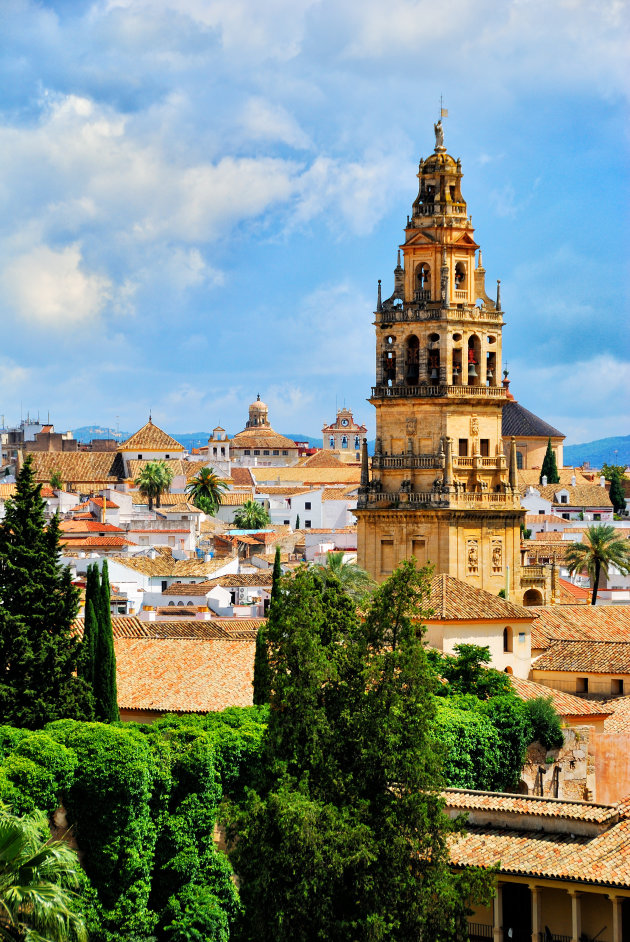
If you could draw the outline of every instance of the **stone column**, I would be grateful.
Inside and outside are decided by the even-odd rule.
[[[453,440],[449,437],[445,437],[445,457],[444,480],[444,485],[450,488],[453,486]]]
[[[502,892],[503,884],[497,882],[496,893],[493,903],[493,942],[503,942],[503,930],[502,926],[503,922],[503,907]]]
[[[610,898],[612,902],[613,917],[612,926],[612,942],[622,942],[622,898],[611,894]]]
[[[572,908],[572,929],[571,942],[580,942],[580,938],[582,933],[581,894],[579,891],[573,890],[569,890],[569,894],[571,898]]]
[[[542,887],[532,886],[531,891],[532,928],[531,938],[532,942],[541,942],[542,938],[542,918],[541,914],[542,894]]]

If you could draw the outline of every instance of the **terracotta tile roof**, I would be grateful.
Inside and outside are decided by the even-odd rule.
[[[17,491],[17,485],[14,483],[4,484],[6,483],[0,483],[0,500],[5,500],[15,495]]]
[[[546,649],[553,641],[564,640],[619,641],[630,642],[630,605],[587,606],[571,604],[533,607],[529,610],[538,616],[532,627],[532,649]]]
[[[112,557],[114,561],[127,568],[149,576],[164,577],[178,576],[183,577],[207,577],[217,570],[223,567],[230,561],[230,557],[210,560],[206,562],[195,558],[180,560],[175,560],[171,555],[159,554],[154,558],[139,555],[128,557]]]
[[[47,485],[42,485],[40,492],[40,496],[43,498],[53,498],[56,496],[55,492],[51,487]]]
[[[630,673],[630,641],[556,641],[531,664],[535,677],[537,671],[554,671],[558,672],[575,671],[586,673],[606,673],[625,674]]]
[[[272,582],[272,572],[260,570],[256,573],[229,574],[217,577],[207,581],[206,585],[210,587],[217,586],[235,588],[240,587],[271,588]]]
[[[528,797],[519,800],[529,804],[529,810],[522,814],[540,819],[540,829],[533,830],[518,827],[518,817],[509,810],[498,808],[496,812],[507,826],[493,825],[489,823],[469,824],[465,834],[455,836],[448,842],[452,865],[459,866],[499,867],[500,873],[506,873],[555,879],[583,884],[626,887],[630,886],[630,820],[626,817],[623,804],[609,807],[594,804],[592,812],[588,803],[583,803],[584,811],[580,813],[580,803],[572,803],[576,809],[576,832],[579,828],[583,832],[584,824],[592,829],[588,833],[572,833],[566,826],[563,833],[553,833],[545,823],[548,819],[543,815],[536,815],[536,798]],[[567,813],[562,810],[563,802],[554,801],[555,815],[561,819]],[[459,801],[452,811],[465,811],[464,801]],[[481,821],[484,810],[473,810],[474,818]],[[452,800],[450,791],[447,796],[447,808]]]
[[[112,628],[114,638],[141,639],[192,639],[205,640],[219,638],[238,640],[255,640],[258,629],[267,621],[263,618],[218,618],[209,620],[201,619],[185,620],[173,617],[170,621],[144,621],[136,616],[112,616]],[[84,618],[76,618],[74,625],[80,636],[83,632]],[[180,614],[177,609],[167,608],[169,614]]]
[[[510,680],[517,695],[523,700],[527,701],[540,697],[551,698],[558,714],[563,717],[605,717],[610,715],[611,709],[610,705],[605,706],[596,701],[589,700],[531,681],[511,676]]]
[[[179,458],[171,458],[167,459],[163,459],[165,464],[173,474],[173,477],[182,476],[189,480],[196,476],[202,468],[208,467],[207,462],[201,461],[190,461]],[[130,480],[135,480],[149,461],[154,459],[143,459],[142,460],[136,459],[129,459],[127,463],[129,470],[129,476]],[[179,494],[180,499],[185,495]]]
[[[612,714],[604,721],[604,731],[618,733],[630,733],[630,696],[625,696],[612,699],[607,701],[605,705]]]
[[[137,640],[118,638],[115,642],[117,667],[118,701],[121,709],[151,710],[163,712],[206,712],[223,710],[230,706],[250,706],[253,701],[253,668],[255,640],[236,640],[223,637],[210,640],[188,639],[145,639]]]
[[[232,467],[230,473],[235,486],[242,486],[249,487],[254,485],[254,481],[249,468]]]
[[[349,527],[321,528],[306,528],[299,531],[295,531],[296,533],[307,534],[328,534],[333,538],[335,534],[346,533],[352,533],[356,534],[357,530],[356,526],[351,526]]]
[[[252,500],[254,496],[252,492],[238,492],[233,491],[229,492],[225,492],[222,496],[221,501],[221,505],[226,506],[241,506],[248,501]]]
[[[89,501],[97,506],[102,508],[103,504],[103,497],[92,497]],[[119,505],[113,502],[109,499],[107,499],[106,504],[106,509],[119,509]]]
[[[181,444],[157,426],[153,424],[151,418],[147,423],[127,440],[120,445],[120,451],[166,451],[170,453],[172,451],[183,452],[184,448]]]
[[[258,485],[256,488],[256,493],[261,495],[293,497],[302,494],[309,493],[314,489],[304,486],[292,486],[288,485],[284,486],[264,485]]]
[[[515,794],[447,788],[443,793],[447,807],[464,811],[501,811],[516,815],[536,816],[595,823],[603,823],[617,820],[619,816],[617,806],[606,804],[560,799],[553,799],[537,796],[524,796]]]
[[[574,584],[567,580],[562,578],[558,578],[557,604],[567,603],[568,604],[590,604],[591,590]]]
[[[613,507],[606,489],[596,484],[584,483],[573,486],[569,484],[552,484],[544,486],[540,485],[537,488],[543,498],[551,501],[558,506],[567,507],[595,507],[608,509]],[[568,503],[560,505],[556,498],[559,491],[568,491]]]
[[[550,531],[540,531],[535,534],[535,539],[537,542],[556,543],[563,541],[563,532]]]
[[[124,532],[122,528],[109,523],[103,523],[93,519],[77,520],[62,520],[59,525],[62,534],[67,534],[88,532],[105,533],[116,533],[120,534]]]
[[[512,621],[519,618],[533,621],[535,617],[532,610],[505,600],[486,591],[472,586],[450,575],[441,573],[433,575],[430,585],[430,594],[427,600],[427,607],[433,610],[434,614],[426,619],[430,621],[439,620],[486,620],[495,619]]]
[[[108,484],[117,483],[124,472],[118,452],[32,452],[36,483],[49,483],[51,475],[57,470],[67,487],[73,486],[83,492],[87,492],[86,484],[101,488]]]
[[[559,483],[555,485],[548,485],[556,489],[571,485],[572,476],[576,477],[576,484],[593,483],[593,477],[586,477],[580,468],[565,467],[558,469]],[[518,474],[519,485],[523,491],[528,487],[532,487],[540,491],[542,486],[539,481],[540,477],[540,469],[519,469]]]
[[[173,583],[162,591],[163,596],[206,596],[212,587],[206,579],[203,582],[190,584],[182,583]]]
[[[136,544],[119,536],[90,536],[76,538],[72,537],[60,538],[60,544],[69,549],[92,548],[102,547],[107,548],[121,548],[124,546],[135,546]]]
[[[322,468],[326,469],[347,467],[348,466],[337,457],[338,452],[331,450],[318,450],[315,454],[308,457],[300,463],[300,468]]]
[[[322,494],[322,501],[331,501],[329,500],[351,502],[354,498],[347,494],[347,488],[341,487],[329,488],[325,488]]]
[[[133,533],[148,533],[168,535],[173,534],[190,534],[190,529],[186,528],[163,528],[131,528],[126,532]]]

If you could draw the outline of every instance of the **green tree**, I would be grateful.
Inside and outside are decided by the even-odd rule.
[[[453,941],[465,932],[468,900],[489,898],[489,878],[472,871],[454,875],[449,868],[446,837],[456,827],[445,815],[438,791],[442,781],[433,746],[432,725],[435,713],[434,680],[416,624],[429,589],[427,575],[406,562],[375,593],[364,621],[359,622],[354,604],[324,567],[304,568],[281,581],[281,594],[270,610],[269,631],[271,694],[269,727],[265,738],[266,768],[259,787],[233,815],[232,827],[239,837],[231,849],[245,910],[241,938],[263,942],[368,939]]]
[[[5,723],[37,729],[50,720],[63,717],[92,718],[93,702],[89,685],[81,678],[76,676],[81,646],[73,626],[78,608],[78,592],[72,584],[69,568],[60,566],[59,527],[57,515],[46,528],[40,486],[35,483],[31,456],[27,457],[18,477],[15,497],[7,501],[5,518],[0,526],[0,711]]]
[[[256,640],[253,685],[253,701],[255,705],[269,704],[271,676],[269,662],[267,630],[267,624],[263,623],[258,630]],[[271,600],[270,609],[277,599],[279,591],[279,583],[282,575],[280,546],[276,546],[272,578]]]
[[[622,481],[624,476],[614,473],[610,480],[610,485],[609,494],[615,513],[620,514],[625,513],[626,509],[626,501],[624,487]]]
[[[606,480],[611,481],[616,476],[623,478],[625,474],[625,467],[622,465],[608,464],[606,463],[602,465],[601,472],[604,476]]]
[[[296,524],[295,529],[298,530],[300,529],[300,518],[299,513],[296,517]]]
[[[173,479],[173,473],[165,461],[157,460],[153,461],[147,461],[138,476],[133,483],[147,499],[150,511],[152,511],[154,500],[157,507],[160,507],[161,495],[169,490],[171,484]]]
[[[0,937],[17,942],[62,942],[87,939],[84,920],[77,912],[79,899],[75,891],[80,885],[80,866],[75,852],[64,841],[51,841],[46,816],[38,811],[23,817],[14,816],[4,805],[0,805]]]
[[[376,585],[367,572],[355,563],[344,561],[344,553],[340,551],[327,554],[326,563],[321,564],[327,573],[337,578],[343,590],[355,603],[360,603]]]
[[[110,589],[107,560],[104,560],[101,572],[98,606],[98,633],[95,646],[94,665],[94,686],[95,708],[97,717],[104,722],[116,722],[119,718],[117,696],[116,663],[111,616]]]
[[[192,503],[206,514],[214,516],[222,502],[224,492],[228,489],[227,485],[215,472],[213,468],[204,467],[187,484],[185,490]]]
[[[247,529],[254,530],[268,526],[271,522],[268,511],[259,503],[253,500],[247,500],[244,504],[235,511],[233,521],[236,526],[240,529]]]
[[[542,484],[543,477],[547,477],[547,484],[554,484],[559,483],[559,478],[556,457],[551,444],[551,440],[549,437],[547,447],[543,462],[539,479],[539,483]]]
[[[589,526],[583,533],[582,542],[574,542],[570,544],[565,555],[565,562],[571,574],[586,570],[590,578],[592,589],[591,605],[596,605],[600,576],[602,571],[607,578],[609,566],[613,566],[624,575],[630,573],[630,540],[618,537],[614,527],[608,524]]]

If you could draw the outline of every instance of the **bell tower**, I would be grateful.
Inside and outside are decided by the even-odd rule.
[[[362,479],[358,503],[358,561],[376,580],[384,580],[400,561],[414,555],[421,564],[432,562],[438,572],[448,573],[495,594],[506,587],[514,600],[520,583],[520,525],[524,518],[517,487],[515,445],[507,459],[503,452],[501,421],[506,392],[500,381],[503,316],[498,285],[496,301],[486,295],[481,253],[461,190],[462,163],[446,153],[441,125],[437,122],[435,151],[418,165],[419,188],[398,254],[392,296],[382,301],[380,281],[375,316],[376,348],[376,380],[369,400],[376,410],[376,444],[370,466],[364,446]]]

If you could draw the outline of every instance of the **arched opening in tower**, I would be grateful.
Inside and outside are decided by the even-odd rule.
[[[468,340],[467,371],[467,385],[479,385],[481,381],[481,347],[479,338],[475,335],[471,335]]]
[[[411,335],[406,342],[406,381],[408,385],[417,386],[419,379],[419,341],[416,335]]]
[[[396,380],[396,354],[394,350],[389,349],[384,351],[382,356],[383,360],[383,382],[387,385],[391,386]]]

